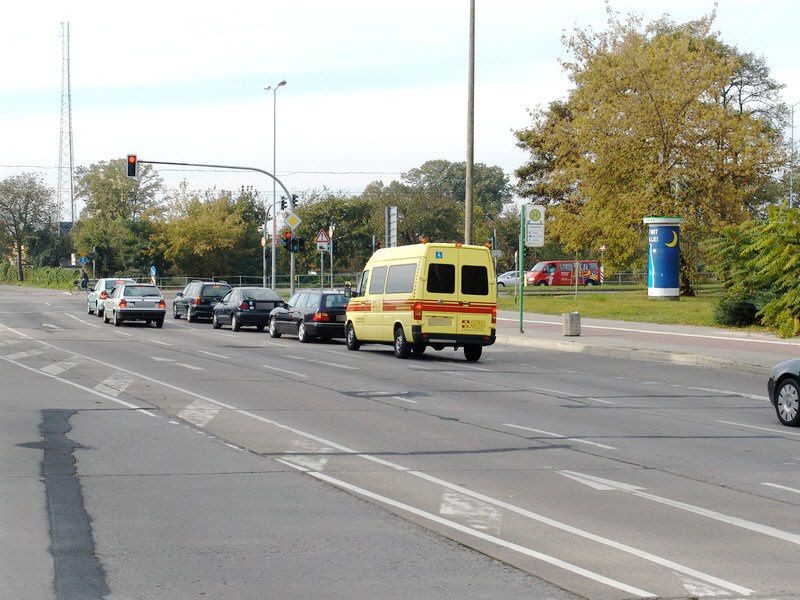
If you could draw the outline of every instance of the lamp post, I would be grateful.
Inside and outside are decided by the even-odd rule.
[[[800,102],[799,101],[792,105],[791,106],[791,137],[790,160],[790,168],[789,191],[789,207],[793,208],[793,182],[794,160],[795,149],[794,142],[794,114],[795,108]]]
[[[273,217],[272,226],[271,257],[271,288],[276,290],[276,247],[277,225],[276,196],[276,191],[275,182],[273,179],[272,208],[272,213]],[[273,175],[276,171],[276,113],[277,89],[287,84],[286,80],[282,80],[277,84],[264,87],[265,91],[273,91]],[[264,231],[266,236],[266,231],[267,223],[265,210],[265,216]],[[264,267],[266,264],[265,254],[266,252],[266,246],[264,246]],[[266,280],[263,285],[266,287]]]

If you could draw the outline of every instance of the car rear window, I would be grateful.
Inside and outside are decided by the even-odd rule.
[[[281,297],[275,292],[271,290],[263,288],[246,288],[242,290],[245,297],[256,301],[280,301]]]
[[[346,307],[349,301],[349,298],[343,294],[323,294],[323,308],[342,308]]]
[[[104,285],[105,290],[110,290],[117,286],[118,284],[123,283],[134,283],[130,280],[112,280],[108,279],[110,280],[105,280]]]
[[[143,285],[139,286],[126,286],[124,291],[124,295],[128,297],[155,296],[160,296],[161,294],[156,286],[150,286]]]
[[[488,295],[488,269],[484,266],[462,265],[461,272],[461,293],[467,295]]]
[[[427,292],[432,293],[436,293],[451,294],[455,292],[455,265],[443,263],[434,263],[429,265],[426,287]]]
[[[229,285],[221,284],[207,284],[202,287],[201,296],[205,298],[213,298],[220,299],[226,294],[230,291],[231,287]]]

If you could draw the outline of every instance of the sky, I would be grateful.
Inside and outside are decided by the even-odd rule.
[[[323,189],[356,194],[373,180],[388,182],[429,159],[466,160],[468,0],[372,0],[193,2],[28,1],[2,3],[0,14],[0,179],[22,172],[39,172],[49,186],[56,187],[59,144],[62,57],[61,22],[70,22],[74,164],[85,165],[136,153],[141,159],[253,166],[272,172],[274,130],[277,174],[294,194]],[[558,61],[567,57],[561,38],[574,28],[603,30],[607,19],[604,0],[476,0],[475,161],[502,167],[510,175],[527,157],[515,144],[514,131],[530,124],[529,110],[566,96],[570,83]],[[718,0],[716,27],[724,42],[765,57],[775,79],[785,84],[784,99],[789,105],[800,100],[800,4],[789,0]],[[264,175],[159,167],[168,189],[185,179],[190,189],[254,187],[270,196],[273,184]],[[667,15],[680,22],[701,17],[714,9],[713,0],[613,0],[610,7],[622,13],[637,12],[648,20]],[[262,88],[286,80],[276,94]]]

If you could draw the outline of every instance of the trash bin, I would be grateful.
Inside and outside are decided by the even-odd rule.
[[[580,314],[577,310],[570,313],[562,313],[563,325],[563,336],[580,336],[581,325],[580,324]]]

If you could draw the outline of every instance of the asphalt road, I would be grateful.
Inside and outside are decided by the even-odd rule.
[[[275,341],[259,331],[214,331],[209,324],[168,320],[163,329],[133,325],[116,328],[86,314],[83,297],[39,290],[0,288],[0,400],[5,417],[0,423],[0,597],[7,598],[370,598],[463,598],[800,597],[800,526],[800,431],[779,426],[766,396],[764,376],[498,345],[486,350],[480,363],[465,363],[462,352],[429,350],[422,358],[397,361],[389,347],[369,346],[349,353],[341,342],[301,344],[289,335]]]

